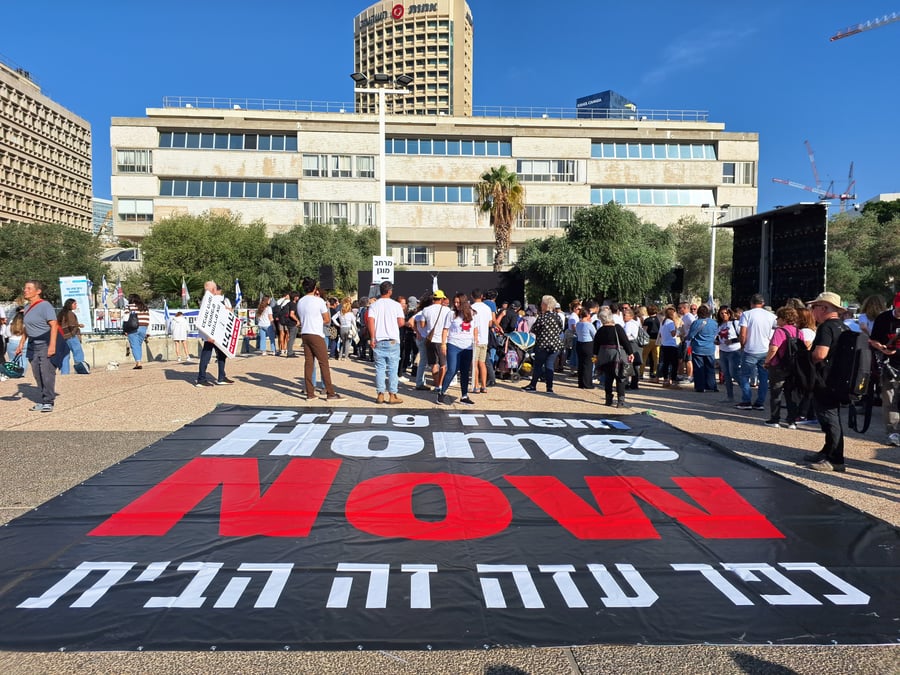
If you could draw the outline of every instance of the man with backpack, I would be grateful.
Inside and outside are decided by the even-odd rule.
[[[805,459],[811,470],[845,472],[843,431],[840,416],[840,400],[833,390],[823,384],[829,381],[829,372],[834,366],[834,358],[841,333],[845,330],[843,323],[840,318],[842,310],[840,295],[824,291],[809,303],[817,324],[816,336],[813,342],[811,360],[818,367],[820,385],[814,388],[813,397],[817,418],[826,438],[820,452],[808,455]]]
[[[881,354],[881,376],[882,408],[888,444],[900,447],[900,410],[898,406],[900,400],[900,341],[900,292],[893,298],[893,307],[877,316],[872,326],[869,345]]]

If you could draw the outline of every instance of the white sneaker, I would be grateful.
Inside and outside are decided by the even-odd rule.
[[[410,381],[408,377],[404,376],[401,376],[398,378],[399,382],[407,383]]]
[[[180,362],[184,362],[183,361],[182,357],[178,357],[177,360],[177,362],[182,363]]]
[[[900,447],[900,433],[893,433],[888,436],[888,443],[891,445]]]

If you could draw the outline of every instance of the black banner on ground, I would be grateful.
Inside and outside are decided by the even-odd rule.
[[[8,524],[0,536],[0,650],[411,649],[614,643],[673,644],[864,644],[896,642],[900,631],[900,543],[897,529],[646,416],[632,415],[619,422],[590,415],[527,413],[457,413],[445,410],[262,409],[223,407]]]

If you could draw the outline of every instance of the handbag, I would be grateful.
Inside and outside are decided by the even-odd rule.
[[[336,325],[330,324],[328,328],[328,335],[331,341],[337,340],[339,334],[339,330]]]
[[[630,378],[635,374],[633,365],[628,361],[620,342],[619,343],[618,331],[614,330],[616,338],[617,349],[615,361],[618,363],[617,369],[620,373],[621,377],[626,378]]]
[[[648,345],[651,339],[649,333],[640,325],[635,341],[640,348]]]
[[[3,363],[3,371],[6,376],[13,379],[22,378],[25,372],[25,358],[23,354],[20,354],[16,356],[15,355],[12,361],[7,361]]]

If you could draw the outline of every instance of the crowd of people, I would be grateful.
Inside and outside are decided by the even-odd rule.
[[[806,303],[794,297],[773,312],[759,293],[751,297],[748,309],[687,303],[665,306],[572,300],[566,313],[555,297],[545,294],[537,306],[513,302],[497,304],[497,292],[478,289],[449,296],[437,289],[417,297],[394,296],[393,284],[383,281],[377,298],[360,301],[323,296],[315,279],[304,278],[299,292],[285,292],[279,299],[263,295],[253,319],[259,354],[294,358],[298,335],[305,355],[303,393],[309,398],[341,399],[333,385],[329,360],[357,359],[375,364],[375,404],[401,404],[399,385],[402,381],[420,391],[433,391],[437,403],[475,406],[475,394],[484,394],[500,379],[518,380],[521,375],[530,375],[523,392],[554,394],[554,384],[562,372],[572,376],[579,389],[603,388],[603,404],[627,409],[626,392],[648,383],[671,389],[691,385],[697,394],[725,392],[723,402],[743,411],[769,411],[763,425],[793,429],[802,424],[817,424],[824,433],[823,448],[807,457],[812,470],[844,471],[841,401],[823,388],[802,389],[791,375],[792,345],[802,344],[824,380],[841,333],[849,330],[867,334],[873,355],[873,389],[882,405],[887,444],[900,447],[900,353],[898,347],[900,292],[889,308],[878,295],[865,299],[857,318],[843,307],[839,296],[826,292]],[[30,280],[23,287],[22,305],[11,318],[0,315],[5,360],[31,368],[41,396],[32,411],[53,411],[56,371],[69,372],[61,354],[80,372],[90,372],[82,351],[76,301],[68,298],[59,314],[43,298],[43,284]],[[132,295],[124,327],[136,369],[141,369],[150,312],[139,296]],[[204,340],[200,351],[196,387],[233,384],[226,374],[227,355],[211,340]],[[188,361],[187,322],[180,312],[172,320],[171,330],[178,361]],[[230,303],[215,281],[205,283],[205,293],[230,309]],[[206,372],[215,353],[218,375],[211,380]],[[457,380],[461,395],[453,399],[447,390]]]

